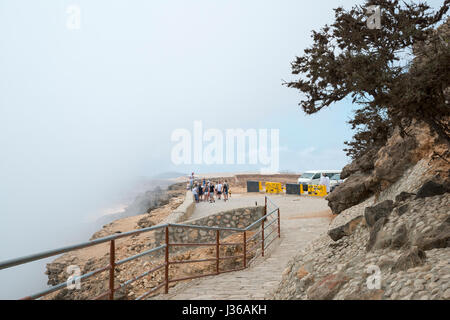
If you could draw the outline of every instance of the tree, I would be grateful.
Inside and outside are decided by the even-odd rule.
[[[401,2],[397,0],[367,0],[363,6],[355,6],[348,11],[341,7],[335,9],[335,23],[312,33],[313,45],[305,50],[303,56],[297,57],[291,65],[293,74],[301,76],[298,80],[283,83],[288,87],[298,89],[306,96],[299,104],[305,113],[313,114],[348,97],[358,106],[353,118],[349,122],[356,132],[351,142],[345,142],[350,147],[344,151],[355,159],[371,148],[379,148],[385,143],[392,129],[397,126],[403,129],[415,119],[425,121],[442,138],[449,142],[449,105],[444,91],[450,86],[450,53],[448,45],[448,36],[435,32],[436,26],[444,20],[449,7],[450,0],[445,0],[440,9],[434,12],[426,2],[414,3]],[[381,28],[372,30],[366,23],[368,9],[372,6],[378,6],[382,9]]]

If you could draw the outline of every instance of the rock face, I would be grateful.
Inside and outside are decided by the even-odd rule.
[[[336,241],[325,235],[313,243],[290,261],[280,284],[270,297],[274,299],[389,299],[449,299],[446,293],[450,286],[450,244],[448,236],[450,217],[450,194],[446,193],[442,195],[420,199],[409,198],[406,202],[409,208],[400,216],[394,208],[389,216],[379,218],[371,228],[362,221],[356,225],[352,233],[344,236]],[[380,277],[379,287],[371,287],[367,284],[376,273],[369,270],[377,270]]]
[[[343,169],[341,177],[347,180],[336,188],[328,197],[330,207],[334,214],[338,214],[368,198],[372,195],[385,189],[391,184],[395,182],[402,176],[406,169],[412,166],[415,162],[413,151],[414,151],[418,144],[414,135],[403,138],[400,136],[399,132],[395,132],[392,138],[388,142],[388,144],[377,151],[373,151],[369,152],[364,156],[354,161]]]
[[[381,192],[343,211],[331,222],[328,233],[302,251],[289,262],[280,284],[270,297],[274,299],[431,299],[450,299],[450,194],[445,186],[445,176],[436,177],[436,171],[429,163],[429,158],[425,158],[406,170],[402,177]],[[444,162],[439,162],[437,167],[442,173],[449,169]],[[376,276],[380,280],[377,285]]]
[[[149,214],[138,221],[138,226],[143,229],[144,228],[148,228],[153,226],[157,224],[157,222],[153,219],[151,215]]]
[[[338,300],[353,299],[395,299],[450,300],[450,162],[449,141],[435,136],[423,122],[414,121],[403,135],[395,128],[385,145],[377,150],[373,148],[344,168],[340,178],[347,179],[327,197],[329,205],[336,217],[331,223],[327,234],[311,244],[290,261],[278,287],[270,296],[274,299],[334,299]],[[437,31],[449,35],[450,18]],[[298,277],[297,270],[308,264],[307,274],[301,273],[302,277]],[[450,88],[444,90],[447,99]]]
[[[416,247],[415,247],[411,249],[411,250],[400,256],[396,263],[392,266],[392,271],[396,272],[401,271],[405,271],[411,268],[413,268],[424,264],[426,260],[426,256],[425,252],[421,250]]]
[[[145,204],[140,215],[119,219],[107,224],[92,236],[90,240],[100,238],[119,233],[142,228],[155,223],[159,223],[184,201],[184,195],[186,191],[178,186],[172,186],[165,194],[169,199],[169,203],[153,209],[148,214],[146,206],[150,202],[154,204],[164,204],[165,200],[160,202],[155,198],[139,201],[137,203]],[[47,265],[48,285],[55,285],[63,283],[72,275],[67,268],[71,266],[78,267],[82,275],[109,265],[109,243],[105,243],[79,250],[66,253]],[[49,295],[44,299],[71,300],[82,300],[91,299],[107,291],[109,287],[108,272],[102,272],[81,281],[81,290],[70,290],[65,288]],[[155,247],[153,234],[143,233],[137,236],[132,236],[116,241],[116,257],[129,257]],[[147,262],[148,257],[143,257],[120,266],[115,269],[116,283],[121,283],[141,274],[152,266],[152,262]],[[154,286],[161,279],[162,275],[158,273],[154,277],[137,281],[130,287],[132,291],[128,292],[122,288],[115,292],[115,299],[130,299],[135,298],[145,290]]]
[[[362,217],[358,216],[347,223],[336,227],[329,230],[328,234],[332,240],[337,241],[343,237],[346,236],[350,235],[354,231],[358,224],[362,222]]]
[[[386,223],[387,219],[386,217],[382,217],[381,219],[377,220],[370,230],[370,236],[366,246],[366,250],[369,251],[373,248],[377,241],[379,231],[381,230],[385,223]]]
[[[442,184],[436,182],[432,180],[428,181],[421,187],[417,193],[416,198],[422,198],[431,197],[437,195],[441,195],[448,191],[446,187]]]
[[[170,201],[174,198],[182,196],[186,191],[183,185],[176,184],[169,186],[167,190],[157,187],[151,190],[143,192],[135,197],[135,198],[126,209],[122,212],[114,214],[107,215],[99,219],[97,223],[102,225],[106,225],[116,220],[141,214],[146,213],[151,213],[151,211],[161,207],[170,203]]]
[[[391,200],[387,200],[385,201],[380,203],[376,205],[371,207],[367,207],[365,210],[364,217],[367,225],[370,227],[374,226],[377,221],[382,218],[386,218],[389,216],[393,209],[393,201]]]
[[[447,147],[445,143],[436,149],[435,146],[442,143],[436,136],[430,134],[428,127],[425,124],[416,122],[409,128],[406,136],[402,137],[399,130],[395,129],[385,145],[378,150],[372,150],[360,158],[355,160],[344,168],[341,175],[346,181],[337,187],[328,197],[330,207],[334,214],[339,214],[345,210],[387,189],[401,178],[409,168],[413,166],[420,160],[424,158],[424,154],[428,155],[432,150],[442,148],[445,150]]]

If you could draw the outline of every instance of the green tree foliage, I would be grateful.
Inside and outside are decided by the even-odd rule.
[[[444,35],[435,31],[437,26],[447,18],[450,0],[446,0],[436,12],[425,2],[408,3],[396,0],[367,0],[363,6],[355,6],[350,10],[346,10],[342,7],[335,9],[335,22],[312,33],[313,45],[305,50],[303,55],[296,58],[292,64],[292,73],[300,76],[297,80],[285,83],[286,86],[300,90],[306,97],[299,103],[305,113],[312,114],[350,96],[357,107],[353,118],[348,122],[356,132],[352,141],[348,142],[347,154],[354,158],[359,157],[370,149],[382,147],[394,126],[403,129],[415,119],[425,121],[441,137],[449,142],[449,104],[446,100],[445,91],[450,85],[450,54],[448,34]],[[381,29],[372,29],[367,26],[368,10],[369,6],[381,6]]]

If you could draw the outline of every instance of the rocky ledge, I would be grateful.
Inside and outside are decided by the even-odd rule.
[[[446,300],[450,299],[450,211],[450,195],[447,185],[432,180],[425,182],[415,193],[401,192],[396,195],[394,200],[385,200],[369,206],[367,202],[361,204],[339,224],[330,226],[329,235],[324,235],[290,261],[283,274],[283,278],[277,290],[269,295],[273,299],[311,299],[315,300],[330,299],[421,299]]]

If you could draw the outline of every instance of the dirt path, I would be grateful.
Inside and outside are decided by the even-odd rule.
[[[280,281],[287,262],[303,247],[326,231],[332,216],[324,199],[292,196],[271,196],[272,201],[280,207],[281,219],[282,237],[273,243],[270,250],[264,258],[260,257],[246,270],[218,275],[189,282],[173,288],[168,295],[161,295],[158,299],[191,300],[231,300],[235,299],[250,300],[264,299],[265,295],[276,287]],[[231,201],[212,204],[202,203],[197,207],[194,213],[194,218],[200,217],[233,208],[251,205],[255,205],[255,201],[264,203],[264,195],[258,195],[244,194],[234,197]]]

